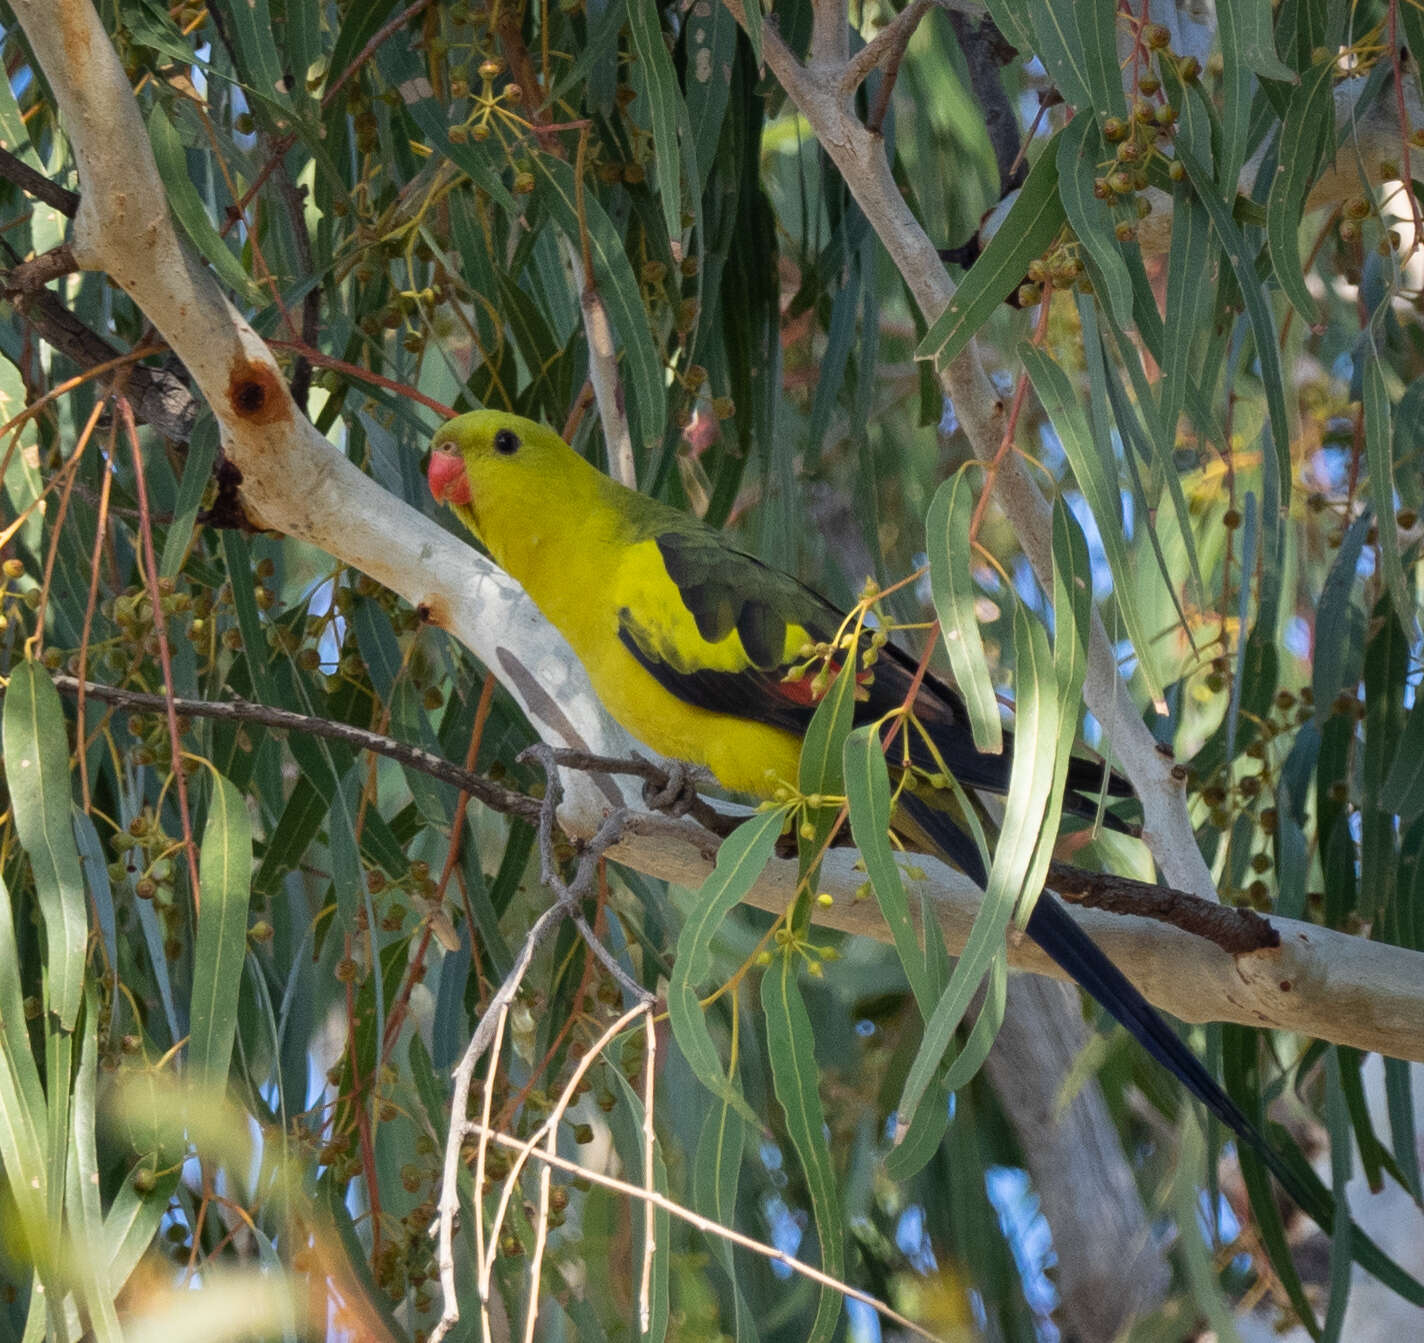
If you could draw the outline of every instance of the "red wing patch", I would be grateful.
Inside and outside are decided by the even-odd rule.
[[[824,688],[818,693],[814,686],[817,674],[809,669],[798,679],[784,677],[773,684],[774,692],[784,701],[802,707],[812,707],[821,700],[840,672],[842,663],[833,664],[832,674]],[[867,685],[871,680],[874,674],[869,668],[856,675],[857,685]]]

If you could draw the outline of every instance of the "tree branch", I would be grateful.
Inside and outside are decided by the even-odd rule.
[[[28,194],[51,206],[72,219],[79,207],[79,196],[53,182],[6,149],[0,148],[0,177],[15,184]]]
[[[173,698],[171,703],[178,716],[250,724],[281,730],[291,730],[342,742],[357,750],[373,752],[456,787],[492,809],[536,824],[541,813],[538,800],[504,787],[428,751],[349,724],[241,700],[216,701]],[[120,688],[57,674],[52,678],[57,689],[75,695],[82,686],[85,697],[127,709],[148,713],[165,713],[170,701],[164,696]]]
[[[1170,924],[1214,943],[1229,953],[1236,954],[1277,948],[1281,938],[1268,919],[1250,909],[1228,907],[1172,888],[1140,881],[1112,873],[1094,873],[1055,861],[1050,865],[1049,886],[1066,900],[1083,908],[1091,908],[1149,918]]]
[[[899,14],[846,62],[840,82],[841,93],[846,96],[851,95],[877,66],[888,59],[898,63],[916,28],[925,15],[934,5],[935,0],[912,0],[911,4]]]
[[[112,363],[124,356],[71,312],[56,295],[44,287],[49,281],[78,270],[71,248],[62,244],[44,255],[16,263],[8,272],[0,271],[0,292],[34,328],[41,338],[85,370]],[[152,426],[166,438],[183,444],[187,441],[200,406],[179,376],[169,370],[131,362],[124,371],[124,385],[137,419]]]
[[[154,321],[215,411],[230,456],[243,472],[243,497],[264,523],[310,542],[396,591],[476,653],[517,699],[543,740],[609,757],[627,757],[635,743],[602,709],[573,653],[517,586],[475,551],[378,486],[296,414],[271,353],[177,240],[141,120],[112,45],[87,0],[15,0],[14,8],[58,99],[84,185],[73,245],[79,263],[112,273]],[[1079,920],[1153,1003],[1187,1021],[1223,1020],[1284,1030],[1424,1062],[1424,958],[1421,954],[1285,919],[1272,919],[1281,947],[1236,957],[1192,934],[1143,920],[1080,910]],[[1173,885],[1200,895],[1211,892],[1181,801],[1182,787],[1131,707],[1103,635],[1090,678],[1090,708],[1111,730],[1116,751],[1143,798],[1153,850]],[[826,146],[859,183],[880,182],[880,197],[861,202],[919,295],[951,296],[941,263],[891,183],[883,154],[861,127],[828,125]],[[609,854],[639,871],[695,887],[711,869],[709,836],[691,820],[649,816]],[[850,849],[829,853],[822,878],[834,904],[818,915],[826,925],[884,940],[888,937],[873,902],[854,899],[864,879]],[[637,799],[610,776],[566,775],[561,822],[572,834],[593,835],[610,812]],[[982,896],[964,876],[923,858],[932,897],[951,952],[962,948]],[[965,390],[956,407],[974,442],[997,446],[1001,406],[972,356],[956,364],[947,384]],[[1019,520],[1047,515],[1044,499],[1010,459],[999,473],[998,495],[1028,547],[1050,535]],[[754,887],[749,900],[763,908],[784,909],[797,883],[795,861],[776,860]],[[764,29],[766,52],[799,104],[804,96],[824,123],[812,86],[771,27]],[[1037,948],[1023,940],[1009,947],[1010,964],[1063,978]]]

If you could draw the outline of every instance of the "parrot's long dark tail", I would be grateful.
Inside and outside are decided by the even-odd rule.
[[[1057,897],[1046,891],[1038,897],[1025,931],[1049,956],[1126,1029],[1153,1058],[1175,1076],[1221,1123],[1254,1151],[1300,1209],[1328,1233],[1333,1230],[1335,1206],[1331,1193],[1306,1165],[1289,1163],[1231,1098],[1177,1033],[1068,913]],[[988,878],[976,847],[951,819],[908,793],[901,798],[917,825],[945,855],[983,888]],[[1424,1288],[1353,1224],[1350,1243],[1354,1260],[1411,1303],[1424,1305]]]

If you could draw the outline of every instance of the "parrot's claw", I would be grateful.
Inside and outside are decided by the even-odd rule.
[[[694,770],[679,761],[667,761],[664,767],[666,771],[665,780],[661,783],[650,779],[643,782],[642,801],[651,810],[663,812],[674,817],[683,817],[698,799]]]

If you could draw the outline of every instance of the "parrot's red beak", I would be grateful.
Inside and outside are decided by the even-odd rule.
[[[430,491],[437,502],[453,505],[468,505],[471,501],[470,486],[463,459],[459,454],[437,449],[432,453],[428,469],[428,480]]]

